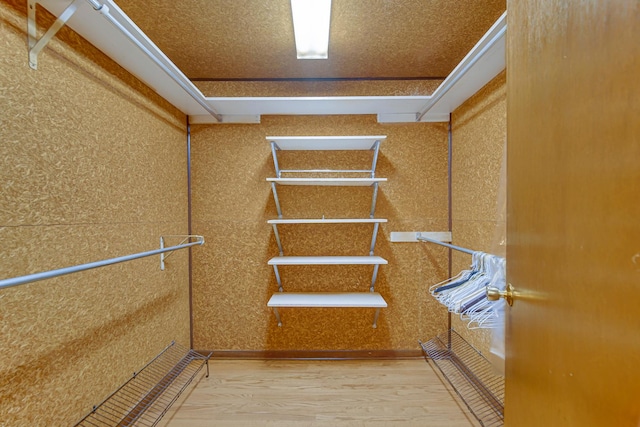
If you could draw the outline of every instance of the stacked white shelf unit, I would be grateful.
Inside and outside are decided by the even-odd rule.
[[[271,145],[276,177],[267,179],[271,186],[279,219],[268,220],[268,224],[272,225],[279,252],[279,256],[273,258],[267,263],[273,267],[278,286],[278,292],[273,294],[267,305],[272,308],[278,322],[278,326],[283,326],[278,308],[291,307],[355,307],[376,308],[372,327],[376,328],[380,309],[388,306],[386,301],[375,289],[379,266],[387,264],[387,260],[373,254],[379,225],[388,220],[374,218],[375,207],[379,183],[385,182],[387,178],[375,178],[375,171],[381,142],[385,140],[387,136],[308,136],[304,137],[266,137]],[[277,185],[318,186],[371,186],[373,192],[369,218],[328,218],[308,219],[284,219],[277,191]],[[277,225],[284,224],[373,224],[373,232],[368,256],[285,256]],[[285,292],[283,286],[278,267],[297,265],[373,265],[373,272],[369,291],[357,292]],[[281,150],[301,151],[352,150],[373,150],[373,160],[370,169],[348,170],[324,169],[313,169],[297,170],[280,168],[277,153]],[[309,174],[321,176],[326,173],[334,175],[360,173],[368,176],[360,178],[344,178],[304,177]],[[283,177],[284,173],[304,176]]]

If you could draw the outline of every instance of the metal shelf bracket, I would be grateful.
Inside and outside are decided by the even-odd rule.
[[[179,237],[184,239],[176,246],[180,246],[188,242],[192,238],[196,239],[194,243],[199,243],[200,245],[204,244],[204,237],[200,235],[169,235],[165,236],[160,236],[160,249],[165,249],[165,238],[170,237]],[[165,269],[165,260],[174,252],[164,252],[160,254],[160,268],[163,272]]]
[[[37,70],[38,55],[40,52],[73,15],[76,11],[81,1],[82,0],[74,0],[63,12],[56,20],[40,39],[37,39],[37,33],[36,12],[37,0],[27,0],[28,9],[27,20],[28,35],[29,57],[29,65],[32,69]]]

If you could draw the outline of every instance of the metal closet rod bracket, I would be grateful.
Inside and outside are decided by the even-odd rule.
[[[160,237],[160,248],[161,250],[165,248],[165,238],[173,237],[182,238],[181,242],[175,246],[180,246],[186,243],[191,239],[195,239],[195,243],[202,245],[204,244],[204,236],[198,235],[166,235]],[[163,272],[165,269],[165,262],[168,257],[174,252],[172,251],[170,252],[164,252],[160,253],[160,268]]]
[[[41,38],[37,40],[36,15],[36,6],[39,0],[27,0],[28,10],[27,16],[29,55],[29,64],[32,69],[37,69],[37,58],[39,53],[57,32],[62,28],[78,9],[81,3],[85,1],[97,12],[101,15],[155,64],[203,108],[219,122],[223,122],[223,116],[210,106],[204,96],[176,66],[164,56],[158,48],[145,38],[141,30],[129,30],[121,21],[119,11],[115,17],[112,12],[119,10],[115,4],[111,7],[115,10],[111,11],[109,6],[97,0],[74,0],[61,14]]]
[[[27,23],[28,35],[29,57],[29,64],[30,68],[37,70],[38,55],[40,52],[73,15],[78,8],[82,0],[74,0],[62,13],[40,39],[37,38],[37,31],[36,12],[37,0],[27,0]]]

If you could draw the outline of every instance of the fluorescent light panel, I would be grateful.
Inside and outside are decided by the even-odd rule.
[[[291,0],[291,4],[296,45],[297,55],[297,59],[328,59],[328,49],[331,8],[331,0]]]

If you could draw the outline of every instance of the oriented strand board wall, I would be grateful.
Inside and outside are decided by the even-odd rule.
[[[427,296],[427,287],[448,275],[446,254],[426,245],[389,242],[390,231],[445,230],[447,226],[447,124],[417,124],[381,125],[371,116],[302,116],[286,117],[266,116],[260,125],[192,126],[193,162],[193,230],[207,238],[208,244],[194,254],[194,348],[217,350],[287,351],[298,350],[419,350],[418,339],[425,339],[446,328],[446,311]],[[387,140],[382,143],[376,176],[389,178],[381,185],[375,217],[388,219],[379,232],[375,253],[388,259],[389,265],[381,266],[376,287],[389,303],[389,307],[382,310],[377,329],[371,328],[374,309],[281,309],[284,326],[280,328],[266,303],[277,288],[273,270],[266,262],[278,253],[271,226],[265,222],[277,216],[270,187],[265,178],[274,176],[274,167],[266,135],[387,135]],[[279,196],[285,217],[368,217],[372,188],[281,187]],[[285,252],[290,255],[368,255],[372,225],[321,225],[281,226],[280,230]],[[285,290],[316,291],[367,291],[373,267],[311,267],[291,266],[280,268]],[[337,168],[369,166],[370,154],[340,151],[323,156],[307,152],[285,152],[280,159],[282,168],[312,167]]]
[[[13,0],[0,4],[0,254],[0,278],[6,278],[158,248],[160,235],[187,233],[186,154],[185,117],[69,30],[64,28],[40,55],[39,70],[30,70],[27,61],[25,0]],[[158,256],[11,288],[0,290],[0,426],[59,426],[72,425],[173,340],[189,345],[188,278],[188,254],[184,250],[171,256],[166,272],[160,272]]]
[[[452,116],[452,229],[454,244],[464,247],[504,256],[506,247],[506,155],[506,75],[504,71],[455,111]],[[466,326],[457,316],[452,315],[452,327],[459,332],[484,354],[488,354],[491,343],[491,330],[468,330]],[[461,252],[453,251],[452,269],[454,274],[464,269],[468,269],[471,263],[471,257]]]

